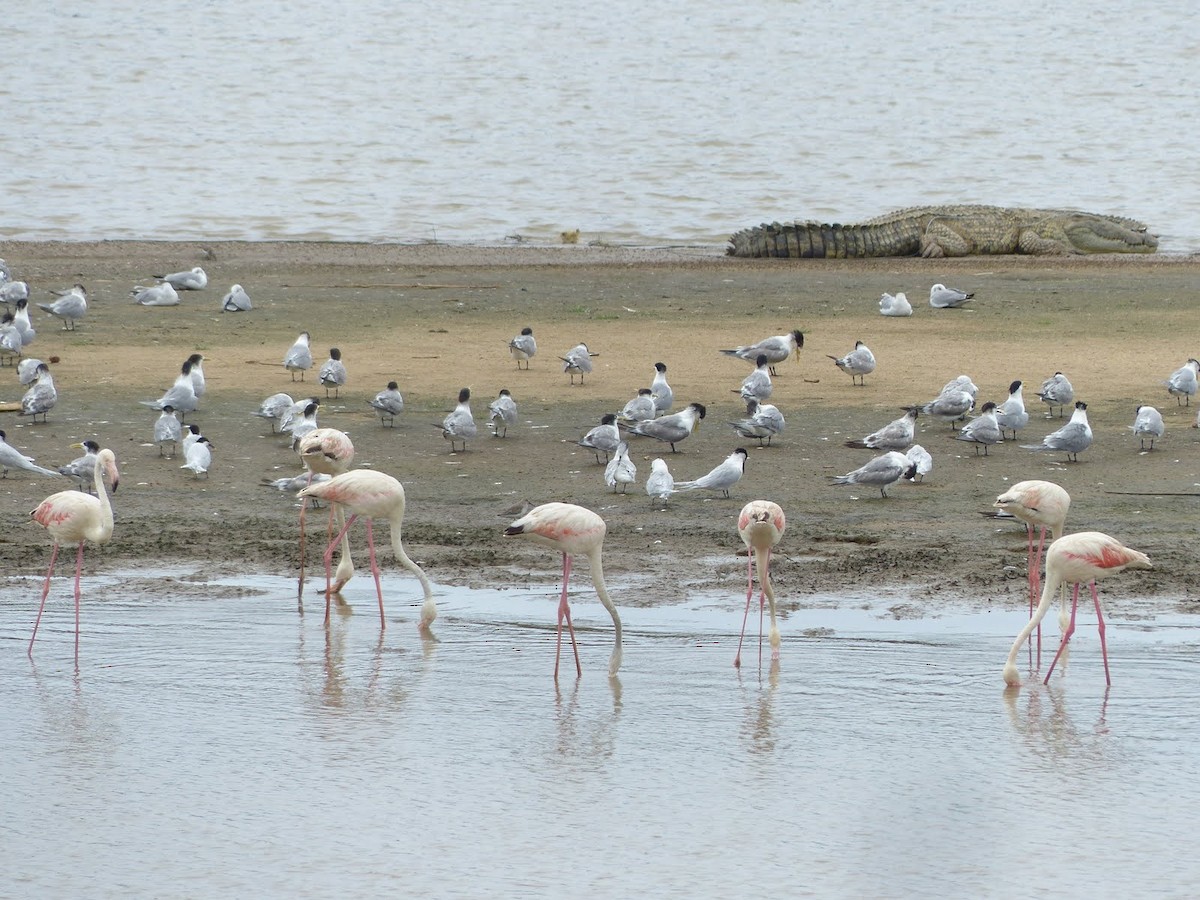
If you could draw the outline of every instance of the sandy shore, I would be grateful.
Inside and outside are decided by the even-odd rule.
[[[53,364],[61,399],[45,425],[0,412],[10,443],[52,468],[78,455],[68,445],[92,436],[116,451],[122,470],[114,540],[87,558],[89,571],[143,567],[186,576],[246,570],[288,574],[298,567],[295,501],[260,482],[300,471],[297,459],[252,411],[271,392],[324,395],[314,378],[295,384],[279,362],[299,331],[310,331],[318,366],[332,345],[341,348],[351,381],[321,409],[320,422],[351,434],[360,463],[398,476],[409,494],[405,541],[435,582],[502,585],[555,581],[559,563],[550,553],[500,536],[512,508],[523,501],[566,500],[599,510],[609,523],[605,568],[621,605],[678,603],[691,591],[744,589],[735,517],[746,500],[765,496],[783,505],[790,524],[773,569],[784,607],[809,605],[817,594],[896,592],[897,615],[930,613],[944,603],[1023,602],[1024,529],[979,515],[1008,484],[1031,477],[1058,481],[1073,495],[1068,530],[1102,530],[1151,555],[1155,570],[1121,576],[1105,586],[1112,602],[1191,611],[1200,567],[1193,552],[1200,472],[1196,407],[1179,407],[1162,385],[1166,375],[1196,353],[1193,310],[1200,263],[1179,257],[832,261],[734,261],[712,247],[663,248],[219,243],[5,243],[0,254],[44,303],[52,290],[83,282],[93,305],[75,334],[39,310],[31,353]],[[1056,369],[1066,372],[1087,404],[1096,440],[1077,465],[1006,442],[980,457],[943,423],[921,420],[918,439],[936,458],[925,483],[896,485],[886,501],[873,489],[831,486],[829,476],[851,471],[873,455],[842,446],[899,416],[901,406],[930,400],[948,379],[967,372],[980,388],[980,401],[1004,399],[1010,380],[1024,379],[1031,420],[1019,443],[1036,443],[1056,426],[1033,392]],[[573,441],[648,383],[659,360],[666,362],[678,409],[693,399],[708,405],[707,420],[675,453],[644,438],[632,444],[639,485],[616,497],[603,484],[602,467]],[[800,362],[781,367],[772,400],[787,416],[788,430],[767,449],[737,438],[727,423],[743,413],[735,391],[751,366],[716,351],[795,328],[807,334]],[[137,403],[160,395],[190,352],[204,353],[209,392],[193,417],[215,446],[211,477],[197,480],[149,443],[155,413]],[[12,472],[1,483],[0,573],[34,575],[48,559],[48,540],[27,513],[60,483]],[[700,476],[740,445],[750,451],[746,475],[729,500],[694,492],[657,509],[640,488],[655,456],[665,456],[677,480]],[[519,403],[521,425],[497,440],[483,428],[466,453],[451,454],[437,427],[463,385],[472,388],[477,421],[502,387]],[[172,308],[146,309],[131,303],[128,290],[159,272],[204,266],[211,285]],[[1169,431],[1154,453],[1141,453],[1128,428],[1140,402],[1160,407]],[[860,339],[880,361],[864,387],[854,387],[826,356],[846,353]],[[390,380],[398,381],[408,406],[394,429],[382,427],[366,402]],[[584,386],[570,385],[556,356],[582,340],[599,355]],[[925,299],[934,281],[976,292],[967,311],[930,310]],[[528,371],[517,371],[505,343],[525,325],[533,328],[541,350]],[[906,291],[916,310],[907,320],[880,317],[876,299],[884,291]],[[249,314],[221,314],[220,299],[234,281],[245,286],[256,306]],[[23,390],[8,368],[0,371],[0,401],[18,400]],[[371,597],[370,580],[359,577],[345,591],[350,602]]]

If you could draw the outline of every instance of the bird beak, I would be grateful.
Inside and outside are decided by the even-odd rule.
[[[82,449],[84,445],[81,442],[71,443],[70,447],[73,449]]]

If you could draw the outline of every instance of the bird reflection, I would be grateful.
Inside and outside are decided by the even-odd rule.
[[[745,720],[741,731],[748,738],[751,752],[757,754],[771,754],[775,749],[776,737],[774,731],[774,708],[776,695],[779,683],[780,663],[779,659],[773,659],[770,663],[765,682],[762,677],[762,669],[760,665],[758,681],[755,692],[746,696]],[[738,674],[739,683],[743,678],[740,668]]]
[[[579,693],[582,679],[575,679],[565,696],[556,679],[554,694],[554,710],[557,729],[557,739],[555,745],[555,756],[564,759],[575,759],[587,761],[597,761],[611,758],[615,752],[616,736],[616,726],[621,713],[623,688],[619,677],[614,675],[607,679],[612,698],[611,712],[598,711],[594,714],[587,710],[580,712]]]
[[[1024,691],[1018,686],[1008,686],[1002,694],[1010,723],[1016,733],[1036,756],[1049,758],[1057,764],[1065,756],[1077,761],[1080,756],[1100,758],[1107,755],[1109,746],[1105,738],[1109,732],[1106,717],[1110,688],[1106,687],[1100,701],[1094,724],[1088,729],[1076,725],[1068,708],[1066,688],[1039,684],[1025,685]],[[1082,705],[1083,699],[1079,698],[1073,701],[1077,707]]]

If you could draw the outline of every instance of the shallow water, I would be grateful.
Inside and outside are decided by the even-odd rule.
[[[1065,676],[1006,692],[999,671],[1022,613],[952,611],[936,619],[894,619],[870,598],[841,598],[844,609],[799,611],[782,621],[782,662],[776,669],[732,669],[742,598],[703,596],[678,607],[625,608],[625,664],[616,680],[605,677],[612,623],[586,588],[573,601],[584,672],[552,681],[556,590],[476,591],[438,586],[437,641],[422,641],[414,630],[420,597],[410,577],[385,576],[389,627],[381,635],[371,582],[353,582],[326,629],[315,584],[303,616],[298,616],[291,581],[164,581],[162,596],[126,596],[118,578],[86,579],[80,669],[73,670],[69,581],[57,579],[31,664],[25,653],[39,585],[32,579],[10,581],[0,605],[0,737],[6,769],[0,893],[30,896],[479,896],[724,896],[775,889],[788,895],[963,896],[1187,895],[1200,877],[1194,853],[1164,851],[1188,833],[1200,795],[1200,725],[1194,700],[1200,665],[1200,627],[1187,617],[1114,620],[1108,633],[1115,685],[1106,692],[1094,629],[1083,620]]]
[[[449,16],[443,2],[359,0],[352,7],[309,0],[167,0],[151,5],[124,0],[96,0],[87,4],[30,4],[7,20],[0,137],[0,194],[8,200],[0,237],[18,239],[299,239],[499,242],[512,235],[557,243],[561,229],[581,228],[583,240],[722,244],[732,231],[774,219],[812,218],[849,222],[912,204],[968,202],[1070,207],[1135,216],[1149,223],[1167,252],[1200,251],[1200,199],[1188,135],[1198,133],[1200,80],[1194,32],[1178,4],[1102,5],[1075,0],[1036,8],[1009,0],[983,5],[938,2],[902,9],[884,0],[859,0],[851,6],[766,0],[752,6],[623,0],[579,5],[497,0]]]

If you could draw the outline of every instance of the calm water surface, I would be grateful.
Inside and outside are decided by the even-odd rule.
[[[423,642],[414,631],[419,598],[408,578],[388,575],[389,627],[381,637],[369,582],[347,590],[349,602],[325,629],[315,599],[300,618],[289,581],[212,582],[185,599],[165,579],[162,597],[124,597],[117,578],[87,580],[80,671],[72,666],[69,582],[58,579],[32,664],[24,655],[39,587],[34,579],[9,582],[0,601],[0,739],[5,759],[5,814],[0,825],[0,893],[13,896],[632,896],[722,897],[776,891],[785,896],[1188,896],[1200,880],[1200,861],[1178,848],[1200,802],[1199,628],[1187,618],[1116,619],[1109,630],[1115,685],[1106,692],[1091,619],[1082,627],[1065,677],[1006,693],[999,672],[1022,612],[957,613],[925,620],[892,620],[867,598],[842,598],[843,610],[798,611],[783,622],[783,661],[777,670],[732,669],[741,598],[700,597],[682,606],[623,610],[629,633],[619,679],[604,676],[612,636],[607,614],[585,590],[574,601],[584,675],[552,682],[555,592],[473,591],[439,587],[437,642]]]
[[[358,0],[353,4],[263,0],[98,0],[85,4],[27,4],[6,20],[0,96],[0,193],[7,200],[1,238],[300,239],[499,242],[511,235],[556,242],[561,229],[581,228],[585,240],[722,244],[731,231],[766,220],[800,218],[851,221],[915,203],[968,202],[1070,207],[1132,215],[1149,223],[1168,252],[1200,251],[1200,193],[1190,136],[1200,133],[1200,74],[1195,33],[1179,3],[1141,2],[1136,10],[1075,0],[1038,7],[1007,0],[984,5],[932,2],[904,8],[883,0],[838,4],[764,0],[750,8],[675,0],[564,4],[499,0],[457,11],[431,0]]]

